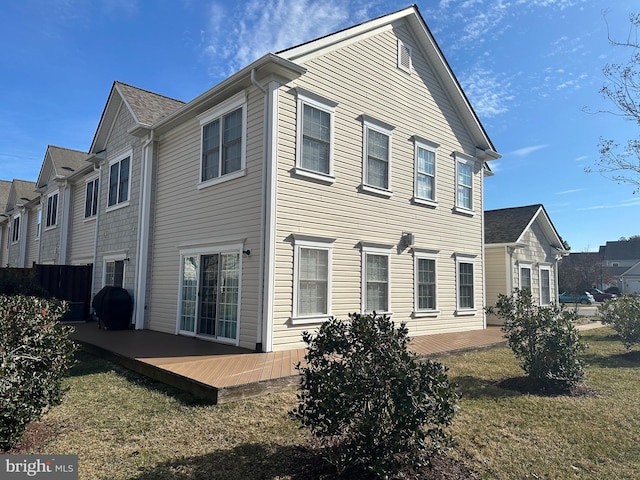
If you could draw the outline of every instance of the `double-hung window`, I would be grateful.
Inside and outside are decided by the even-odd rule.
[[[55,227],[57,225],[58,207],[58,202],[59,192],[51,193],[47,198],[47,206],[45,226],[46,229]]]
[[[124,206],[128,205],[130,190],[131,158],[131,154],[129,153],[110,162],[109,173],[108,207]]]
[[[361,309],[363,312],[390,313],[391,309],[390,300],[390,248],[365,245],[363,243],[362,250],[362,305]]]
[[[415,158],[414,195],[414,202],[430,205],[436,205],[436,151],[439,145],[417,137],[414,137],[415,149],[414,154]]]
[[[245,175],[246,137],[246,94],[241,92],[228,100],[199,116],[201,131],[201,159],[200,188]]]
[[[475,314],[475,302],[474,267],[474,256],[460,255],[456,255],[457,294],[457,309],[456,313],[459,315],[466,315]]]
[[[465,156],[459,153],[454,154],[456,165],[456,211],[472,215],[474,207],[473,201],[474,191],[474,166],[475,160],[471,157]]]
[[[302,89],[298,89],[297,96],[297,126],[296,173],[323,181],[332,183],[335,179],[333,169],[334,114],[337,103],[334,102]]]
[[[548,265],[541,265],[539,268],[540,297],[540,305],[549,305],[551,302],[551,267]]]
[[[21,219],[20,215],[16,215],[13,219],[11,233],[11,241],[12,243],[16,243],[19,241],[20,237],[20,219]]]
[[[334,239],[322,238],[294,235],[294,282],[292,323],[296,324],[323,321],[331,316],[331,255]]]
[[[36,226],[35,239],[38,240],[40,239],[42,228],[42,208],[38,207],[36,215],[37,215],[36,220]]]
[[[437,287],[436,260],[437,252],[414,250],[414,316],[420,316],[435,315],[438,313],[437,308]]]
[[[95,178],[86,182],[86,186],[85,203],[85,210],[84,217],[87,218],[95,217],[97,213],[98,204],[99,184],[99,178]]]
[[[531,264],[519,262],[519,282],[521,290],[528,289],[531,293],[532,289]]]
[[[363,116],[363,171],[362,190],[388,197],[391,197],[391,143],[393,126],[364,115]]]

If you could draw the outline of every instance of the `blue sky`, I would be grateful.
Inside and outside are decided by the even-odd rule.
[[[235,71],[261,56],[408,6],[400,1],[336,0],[254,0],[248,1],[160,0],[4,0],[0,8],[0,179],[36,180],[48,144],[88,151],[114,79],[181,100],[191,100]],[[485,180],[485,209],[492,209],[543,203],[558,231],[575,251],[593,251],[608,240],[640,234],[640,197],[632,194],[632,187],[583,171],[598,158],[597,142],[601,136],[623,142],[638,135],[638,126],[612,115],[587,113],[614,108],[598,91],[604,81],[601,67],[610,62],[626,62],[628,52],[607,42],[607,24],[612,36],[625,39],[629,29],[628,16],[634,4],[628,0],[429,0],[416,3],[502,158],[490,164],[496,175]]]

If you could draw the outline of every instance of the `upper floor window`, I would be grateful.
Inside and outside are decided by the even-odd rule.
[[[18,242],[20,238],[20,215],[16,215],[13,219],[11,233],[11,242],[14,243]]]
[[[362,311],[367,312],[386,313],[390,312],[390,250],[386,248],[363,246],[362,251]]]
[[[244,175],[246,148],[245,140],[246,110],[246,93],[241,92],[213,109],[198,117],[200,121],[202,138],[201,143],[201,172],[200,176],[201,186],[206,186]]]
[[[297,105],[297,130],[296,173],[329,182],[334,181],[333,166],[333,149],[334,115],[336,103],[304,90],[298,88]]]
[[[108,207],[121,206],[128,205],[130,190],[131,154],[126,154],[128,155],[110,162],[109,178]]]
[[[474,261],[474,256],[460,255],[456,255],[457,292],[457,314],[475,314],[475,309]]]
[[[414,154],[415,158],[414,199],[415,203],[421,203],[434,205],[436,201],[436,154],[437,144],[421,139],[414,137],[415,145],[415,150]]]
[[[313,238],[302,238],[296,235],[295,239],[294,264],[294,308],[292,321],[294,324],[307,322],[324,320],[330,317],[331,313],[331,255],[333,239]]]
[[[394,127],[379,121],[363,115],[363,186],[363,190],[379,194],[387,197],[391,196],[391,139],[392,131]]]
[[[455,210],[458,212],[473,215],[474,203],[473,205],[474,187],[474,168],[475,160],[471,157],[455,152],[454,156],[456,163],[456,197]]]
[[[57,226],[58,204],[58,199],[59,195],[57,191],[47,197],[47,207],[45,224],[45,228],[51,228]]]
[[[98,201],[99,187],[99,178],[94,178],[96,179],[91,180],[86,183],[85,207],[85,211],[84,215],[86,219],[94,216],[97,214]]]

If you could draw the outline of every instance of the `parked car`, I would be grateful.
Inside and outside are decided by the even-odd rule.
[[[613,286],[612,287],[608,287],[604,292],[606,293],[615,294],[618,296],[622,295],[621,294],[619,287]]]
[[[607,293],[595,288],[591,289],[588,289],[587,292],[591,294],[594,298],[596,302],[602,302],[606,300],[612,300],[616,298],[617,298],[617,294],[613,293]]]
[[[560,303],[567,303],[594,304],[595,300],[593,296],[588,292],[584,291],[584,292],[571,293],[565,292],[559,295],[559,299]]]

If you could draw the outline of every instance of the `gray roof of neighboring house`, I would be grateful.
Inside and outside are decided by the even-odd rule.
[[[184,105],[184,102],[161,95],[145,90],[117,81],[116,80],[115,85],[121,93],[126,101],[132,109],[138,123],[146,125],[150,125],[163,118]]]
[[[11,188],[11,181],[0,180],[0,214],[5,212]]]
[[[527,206],[507,208],[494,210],[489,210],[484,212],[485,229],[485,244],[504,244],[517,242],[534,217],[543,206],[539,204]]]
[[[85,168],[88,165],[86,161],[88,153],[79,151],[50,145],[47,149],[52,161],[57,175],[62,175],[66,177],[81,169]]]
[[[604,247],[601,247],[601,250],[604,250],[604,259],[609,261],[616,260],[632,260],[636,259],[640,260],[640,239],[632,239],[634,240],[620,241],[608,241]]]
[[[13,184],[15,191],[15,200],[16,204],[21,203],[25,203],[39,196],[35,191],[36,183],[34,182],[14,179]]]

